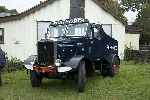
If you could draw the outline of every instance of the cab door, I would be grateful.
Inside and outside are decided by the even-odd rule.
[[[104,54],[104,47],[105,49],[104,45],[103,36],[101,32],[98,28],[94,27],[92,29],[92,37],[93,37],[91,41],[91,56],[93,59],[94,60],[101,58]]]

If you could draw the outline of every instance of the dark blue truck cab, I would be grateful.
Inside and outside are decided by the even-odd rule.
[[[114,39],[106,34],[100,24],[91,23],[86,19],[78,18],[74,18],[76,19],[68,19],[64,21],[60,20],[61,21],[51,22],[51,23],[47,29],[47,33],[45,33],[45,38],[38,41],[37,46],[37,57],[34,62],[33,67],[31,71],[31,83],[33,87],[37,87],[40,86],[43,77],[50,78],[57,78],[61,79],[68,78],[72,78],[77,81],[78,90],[81,92],[85,90],[84,89],[86,83],[87,77],[97,70],[104,76],[113,76],[118,73],[119,69],[120,61],[118,54],[118,44],[117,40]]]

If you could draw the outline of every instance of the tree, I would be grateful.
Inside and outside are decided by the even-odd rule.
[[[121,8],[126,11],[132,10],[133,11],[140,11],[142,9],[144,8],[142,7],[146,4],[150,4],[150,0],[119,0]]]
[[[138,14],[135,23],[134,21],[134,25],[138,26],[141,30],[142,29],[140,41],[140,43],[144,44],[142,43],[149,42],[150,40],[150,0],[120,0],[120,6],[124,11],[128,11],[130,10],[134,11],[138,11]]]
[[[127,19],[124,15],[124,11],[120,6],[117,1],[111,0],[95,0],[93,1],[98,1],[98,4],[107,12],[108,12],[117,19],[122,22],[126,25],[127,23]]]
[[[0,6],[0,12],[4,12],[8,10],[8,9],[3,6]]]
[[[143,9],[141,9],[141,12],[140,10],[136,20],[134,24],[137,25],[142,28],[143,32],[142,30],[141,38],[141,42],[143,42],[141,43],[148,42],[150,41],[150,4],[146,4],[148,5],[145,5]]]

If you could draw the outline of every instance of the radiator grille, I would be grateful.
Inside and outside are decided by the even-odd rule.
[[[54,47],[54,42],[50,41],[46,41],[42,42],[38,42],[38,61],[39,65],[47,66],[48,65],[53,65],[54,63],[54,57],[55,59],[54,54],[54,49],[55,45]]]

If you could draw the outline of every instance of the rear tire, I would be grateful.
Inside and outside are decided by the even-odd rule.
[[[37,74],[35,71],[31,71],[30,75],[30,79],[32,87],[39,87],[40,86],[42,82],[42,78],[38,75]]]
[[[109,71],[108,69],[109,76],[113,77],[114,76],[118,74],[119,72],[119,70],[120,66],[119,68],[120,63],[120,59],[119,61],[118,57],[114,57],[113,61],[112,62],[109,66]]]
[[[85,61],[80,61],[78,68],[78,91],[80,92],[84,92],[86,82],[87,78],[86,80],[86,74]]]
[[[102,66],[101,71],[101,75],[104,77],[108,76],[108,70],[107,66]]]

